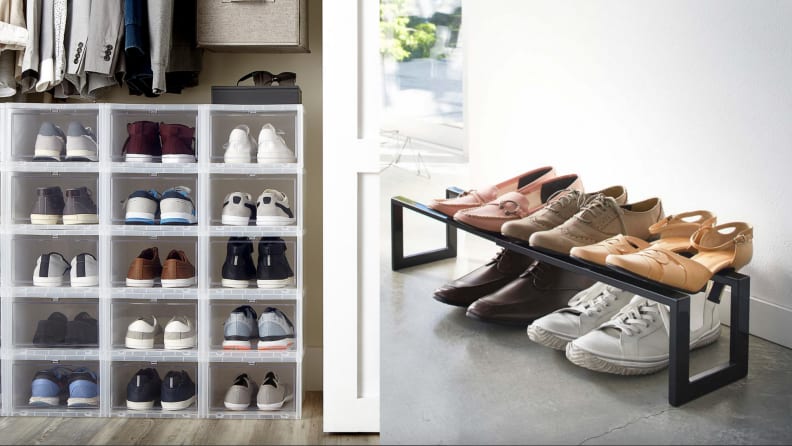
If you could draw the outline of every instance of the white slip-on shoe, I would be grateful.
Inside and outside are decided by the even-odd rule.
[[[91,253],[82,253],[75,256],[71,261],[70,278],[72,287],[91,287],[98,285],[97,259]]]
[[[252,221],[256,221],[256,206],[253,201],[252,197],[249,193],[239,192],[233,192],[227,195],[223,203],[221,221],[223,225],[246,226]]]
[[[224,163],[231,164],[237,164],[252,163],[253,154],[257,147],[256,142],[250,134],[250,128],[246,125],[238,125],[230,132],[228,141],[224,146]]]
[[[41,287],[58,287],[63,285],[71,267],[64,257],[60,253],[52,252],[51,253],[43,254],[37,259],[33,274],[33,285]]]
[[[290,208],[287,196],[282,192],[272,189],[265,189],[259,196],[256,203],[256,224],[259,226],[276,226],[291,225],[297,222],[294,214]]]
[[[259,164],[274,164],[295,163],[296,159],[293,151],[289,149],[282,137],[278,135],[276,129],[268,123],[263,125],[258,138],[258,143],[257,160]]]
[[[669,362],[669,338],[670,316],[668,307],[636,295],[630,303],[605,324],[568,344],[566,350],[566,357],[576,365],[595,371],[623,375],[641,375],[654,373],[667,367]],[[718,318],[716,304],[706,299],[706,293],[702,292],[691,296],[690,341],[690,348],[694,349],[708,345],[716,341],[720,335],[720,322]]]
[[[527,329],[529,339],[542,345],[558,350],[565,350],[567,343],[584,335],[609,320],[623,307],[627,304],[634,295],[603,283],[599,282],[576,294],[569,302],[569,306],[561,309],[535,320]]]
[[[164,331],[164,349],[185,349],[194,348],[196,344],[196,335],[195,328],[191,320],[185,316],[174,316],[166,325]]]
[[[140,317],[129,325],[127,331],[125,341],[125,347],[132,349],[149,349],[154,348],[155,342],[155,338],[162,330],[155,316],[151,315],[151,319]]]

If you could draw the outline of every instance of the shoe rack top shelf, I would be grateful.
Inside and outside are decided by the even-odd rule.
[[[118,361],[128,361],[159,362],[165,361],[170,362],[198,362],[198,348],[188,349],[171,350],[167,349],[138,349],[116,348],[111,351],[111,360]]]
[[[98,348],[93,347],[91,348],[18,348],[13,351],[13,357],[18,360],[36,360],[59,361],[97,361],[100,357],[100,352]]]

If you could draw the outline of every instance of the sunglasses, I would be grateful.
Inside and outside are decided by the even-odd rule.
[[[294,86],[296,81],[296,73],[292,72],[283,72],[278,74],[274,74],[268,71],[254,71],[247,74],[237,81],[237,86],[241,82],[251,78],[253,78],[255,86],[264,87],[272,86],[274,82],[279,86]]]

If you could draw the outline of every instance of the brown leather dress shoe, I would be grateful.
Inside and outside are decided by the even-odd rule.
[[[488,322],[512,325],[528,326],[536,319],[568,305],[569,300],[576,294],[594,284],[596,280],[545,263],[535,262],[516,279],[496,292],[477,300],[468,307],[466,316]]]
[[[502,249],[494,258],[484,265],[457,279],[446,284],[435,290],[433,297],[440,302],[456,306],[466,307],[480,298],[496,291],[519,276],[534,260],[529,257],[510,251]]]

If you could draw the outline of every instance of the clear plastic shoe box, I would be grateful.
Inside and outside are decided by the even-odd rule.
[[[198,105],[51,104],[0,104],[0,252],[0,376],[0,415],[256,418],[300,418],[302,406],[303,314],[302,302],[304,294],[302,273],[304,156],[303,141],[303,110],[301,105],[261,106]],[[229,236],[250,238],[254,243],[253,260],[256,264],[260,237],[279,237],[285,242],[287,260],[295,275],[284,288],[258,288],[254,279],[248,288],[222,288],[221,272]],[[248,304],[260,312],[270,305],[284,311],[295,326],[295,342],[288,350],[222,350],[223,321],[235,307]],[[139,121],[186,125],[195,128],[196,163],[124,162],[124,148],[129,124]],[[43,408],[29,406],[32,379],[37,371],[57,366],[75,367],[88,366],[100,377],[99,407],[72,409],[64,405]],[[140,368],[155,367],[163,378],[169,370],[186,370],[198,388],[196,403],[183,411],[164,411],[160,408],[140,411],[126,409],[126,385]],[[154,189],[161,193],[174,186],[189,186],[198,221],[196,225],[125,225],[125,202],[132,191]],[[297,223],[283,226],[224,226],[221,220],[223,199],[232,191],[248,192],[254,202],[265,189],[276,189],[286,194]],[[65,194],[66,188],[88,187],[98,208],[99,224],[31,224],[30,214],[36,198],[36,187],[59,186]],[[130,264],[142,250],[157,246],[162,264],[172,249],[183,250],[196,270],[196,284],[183,288],[163,288],[158,280],[152,288],[127,287],[126,276]],[[50,121],[67,133],[69,123],[76,120],[96,134],[98,161],[33,161],[36,136],[42,123]],[[249,164],[225,164],[223,155],[230,131],[239,125],[248,125],[253,141],[268,122],[296,156],[295,163],[258,164],[255,151]],[[274,371],[295,396],[278,410],[227,410],[223,404],[224,394],[241,370],[248,371],[259,386],[267,371]],[[163,331],[171,317],[181,315],[189,317],[197,332],[196,346],[189,349],[164,349],[161,333],[152,349],[127,349],[124,342],[128,325],[138,317],[156,316]],[[59,287],[33,286],[33,272],[38,256],[51,252],[61,253],[68,262],[83,251],[97,256],[99,284],[93,287],[72,287],[68,276]],[[56,310],[71,320],[83,310],[98,320],[99,344],[83,346],[33,344],[36,327]]]

